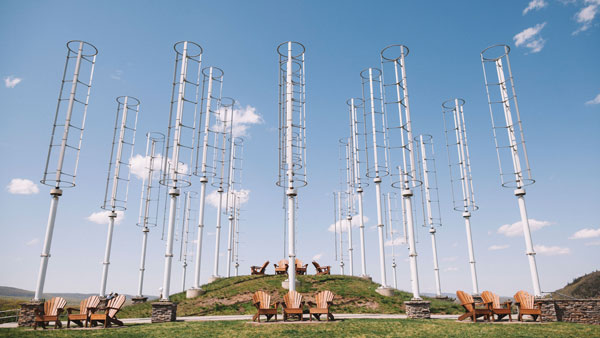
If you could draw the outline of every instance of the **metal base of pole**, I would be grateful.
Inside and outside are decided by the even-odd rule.
[[[186,298],[188,299],[195,298],[205,293],[205,291],[201,289],[197,288],[192,288],[187,290],[186,291]]]

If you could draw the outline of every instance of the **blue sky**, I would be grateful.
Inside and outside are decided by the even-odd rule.
[[[432,133],[436,147],[443,226],[438,232],[442,292],[471,289],[463,218],[452,210],[440,103],[455,96],[464,98],[475,191],[480,208],[471,218],[480,289],[510,295],[520,289],[532,290],[523,237],[499,228],[519,221],[517,202],[511,190],[501,188],[479,53],[492,44],[505,43],[512,47],[511,60],[535,185],[528,187],[526,199],[532,224],[542,291],[553,291],[580,275],[597,269],[600,250],[600,223],[593,213],[599,204],[600,95],[600,18],[598,0],[500,2],[318,1],[203,2],[197,1],[3,1],[0,5],[0,40],[3,50],[0,67],[1,152],[3,156],[0,231],[0,284],[34,290],[50,201],[48,187],[40,185],[68,40],[79,39],[92,43],[99,49],[76,187],[65,191],[60,201],[45,289],[50,292],[98,292],[107,227],[88,220],[89,215],[101,211],[117,96],[130,95],[141,100],[135,154],[144,154],[146,131],[163,131],[167,128],[175,42],[188,39],[204,47],[203,66],[218,66],[225,71],[223,95],[237,99],[241,113],[248,114],[243,187],[251,192],[241,214],[240,272],[249,273],[249,266],[282,259],[283,244],[281,190],[274,185],[277,175],[277,44],[293,39],[306,45],[308,186],[299,190],[297,256],[306,262],[315,258],[339,271],[334,259],[333,234],[326,230],[333,221],[331,192],[338,188],[338,138],[348,136],[347,98],[361,96],[359,71],[368,67],[379,67],[379,51],[389,44],[402,43],[411,49],[406,61],[414,133]],[[128,209],[115,230],[107,290],[135,294],[142,234],[136,225],[141,180],[131,180]],[[159,228],[150,231],[145,287],[146,294],[157,294],[162,282],[164,247]],[[365,192],[367,271],[376,281],[379,277],[374,189],[372,184]],[[419,227],[417,251],[422,292],[434,292],[430,242],[426,230]],[[216,208],[207,207],[201,281],[206,281],[212,270]],[[397,250],[399,288],[409,290],[409,270],[405,246]],[[180,291],[181,263],[174,262],[172,292]],[[360,271],[358,233],[354,228],[355,272]],[[391,248],[386,246],[388,278],[391,282]],[[200,189],[197,180],[191,189]]]

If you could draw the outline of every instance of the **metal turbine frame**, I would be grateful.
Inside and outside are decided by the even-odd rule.
[[[73,40],[66,43],[67,53],[50,140],[48,153],[43,176],[41,183],[52,187],[50,194],[52,199],[46,228],[44,244],[42,249],[40,266],[33,300],[38,301],[42,300],[45,281],[59,199],[62,194],[62,189],[74,187],[88,106],[96,57],[98,50],[92,44],[82,41]],[[81,86],[88,88],[84,95],[78,95],[77,89]],[[53,167],[56,160],[56,171],[50,171]],[[72,160],[72,167],[65,167],[65,164],[69,165]],[[62,102],[67,101],[66,109]],[[89,76],[85,76],[89,70]]]
[[[158,132],[150,132],[146,134],[147,138],[145,158],[147,172],[142,181],[139,214],[137,225],[142,228],[142,243],[140,263],[137,297],[143,297],[143,283],[144,277],[148,235],[150,230],[149,227],[156,227],[158,222],[158,216],[159,212],[161,191],[160,190],[160,185],[156,186],[155,183],[162,173],[160,171],[163,166],[162,162],[164,158],[162,155],[165,139],[165,135]]]
[[[442,226],[441,217],[440,204],[437,177],[437,172],[435,162],[435,156],[433,136],[428,134],[422,134],[413,139],[417,144],[420,151],[421,168],[420,172],[424,183],[421,187],[421,193],[423,208],[423,226],[428,227],[431,237],[433,260],[435,283],[436,281],[436,297],[442,297],[438,260],[436,238],[436,227]]]
[[[185,287],[187,269],[188,253],[188,249],[189,227],[190,221],[194,221],[195,217],[191,214],[195,213],[191,205],[197,201],[193,201],[198,198],[198,193],[195,191],[186,191],[184,194],[185,198],[182,221],[180,250],[179,261],[182,261],[182,292],[186,290]]]
[[[531,277],[535,296],[541,298],[541,291],[534,249],[524,197],[526,193],[524,187],[535,183],[531,173],[517,98],[509,57],[510,48],[506,45],[495,45],[485,49],[481,53],[481,58],[485,84],[498,160],[499,164],[502,186],[515,188],[514,194],[517,198],[519,207]],[[494,68],[497,76],[497,82],[488,79],[485,68]],[[512,169],[503,170],[502,158],[511,158],[508,162],[512,164]],[[497,130],[506,129],[507,138],[504,142],[497,136]],[[502,107],[502,113],[493,114],[498,105]],[[495,117],[499,115],[504,117],[503,121],[496,121]],[[497,86],[498,92],[494,93],[489,89]],[[508,71],[508,80],[505,74],[505,66]],[[516,114],[516,123],[513,117],[513,110]]]
[[[185,156],[188,151],[190,164],[192,159],[195,139],[196,117],[198,113],[198,101],[200,81],[202,46],[190,41],[180,41],[173,46],[176,53],[174,75],[165,158],[163,169],[163,179],[159,182],[169,188],[170,201],[165,261],[162,292],[160,301],[169,301],[170,291],[171,265],[173,254],[173,243],[177,206],[177,200],[180,193],[180,188],[191,185],[191,171],[188,164],[181,162],[181,153]],[[190,108],[193,108],[193,114],[190,118]],[[172,156],[168,170],[169,156]]]
[[[241,190],[243,162],[243,153],[244,139],[241,137],[233,137],[233,132],[230,138],[231,147],[230,151],[229,180],[227,192],[226,207],[225,207],[229,222],[227,256],[227,277],[231,277],[231,264],[233,261],[233,251],[235,246],[234,239],[236,220],[236,206],[240,195],[245,192]]]
[[[421,184],[417,177],[416,172],[411,116],[408,91],[405,58],[410,50],[404,45],[395,44],[385,47],[380,53],[382,73],[382,83],[387,122],[390,158],[400,161],[400,165],[395,165],[392,174],[392,187],[400,189],[403,199],[408,233],[410,269],[411,273],[411,287],[414,299],[421,299],[419,287],[416,244],[414,226],[414,217],[412,203],[413,189]],[[387,73],[387,82],[385,77]]]
[[[279,176],[276,184],[284,189],[287,198],[288,250],[289,260],[288,271],[290,291],[296,291],[295,248],[295,216],[297,188],[307,185],[306,174],[306,132],[305,123],[306,119],[305,74],[305,66],[304,62],[305,48],[300,42],[289,41],[281,44],[276,48],[279,55],[279,163]]]
[[[442,107],[443,115],[444,119],[445,133],[452,189],[454,210],[461,211],[465,222],[471,274],[473,294],[479,295],[478,280],[477,281],[476,265],[470,223],[471,212],[478,210],[478,207],[475,202],[471,171],[470,160],[463,107],[466,102],[462,99],[456,98],[443,102]],[[460,182],[462,194],[462,199],[458,199],[455,195],[456,190],[454,186],[456,182]],[[455,160],[450,148],[456,146],[456,152],[457,156]],[[454,166],[458,168],[459,175],[455,177],[456,170],[453,171]],[[452,114],[452,119],[446,118],[446,114]],[[453,121],[453,125],[449,125],[448,119]],[[453,136],[449,134],[454,134],[455,141],[450,141]],[[457,201],[463,202],[459,205]]]

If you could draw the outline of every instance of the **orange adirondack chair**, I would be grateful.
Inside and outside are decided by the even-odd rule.
[[[320,275],[329,275],[330,273],[331,266],[320,266],[316,261],[312,261],[312,265],[313,264],[315,268],[317,273],[315,274]]]
[[[484,291],[481,295],[483,301],[491,312],[492,321],[495,315],[497,316],[497,320],[501,320],[503,317],[508,316],[510,322],[512,322],[511,311],[511,307],[512,301],[507,301],[501,304],[500,301],[499,296],[489,291]]]
[[[315,297],[315,303],[310,302],[309,305],[314,306],[309,309],[309,320],[312,321],[312,316],[313,316],[320,321],[320,317],[322,314],[327,316],[327,321],[335,319],[332,313],[331,315],[330,309],[334,296],[334,294],[330,291],[322,291],[317,293]]]
[[[523,315],[530,315],[536,322],[538,315],[540,318],[541,323],[541,304],[535,302],[535,298],[531,295],[525,291],[521,290],[514,295],[515,303],[517,306],[519,311],[518,318],[519,321],[523,321]]]
[[[278,275],[283,274],[287,274],[288,265],[288,261],[287,259],[283,259],[279,261],[278,264],[274,264],[275,269],[275,273]]]
[[[61,297],[53,297],[53,298],[45,302],[43,311],[36,309],[35,312],[34,325],[34,329],[36,329],[39,322],[44,330],[51,320],[55,322],[54,328],[62,327],[62,323],[59,319],[60,314],[64,311],[64,308],[66,304],[66,300]]]
[[[466,312],[457,319],[460,321],[470,317],[473,322],[477,322],[477,317],[485,317],[486,320],[489,321],[489,317],[491,313],[488,308],[477,308],[476,305],[484,305],[481,303],[475,303],[472,296],[462,291],[458,290],[456,293],[459,300],[465,311]]]
[[[67,328],[70,328],[70,322],[72,321],[81,327],[85,325],[86,328],[89,322],[89,318],[92,311],[98,307],[100,301],[98,296],[90,296],[80,302],[80,309],[70,307],[66,309],[68,313],[67,320]],[[72,313],[75,311],[79,311],[79,313]],[[85,324],[82,322],[85,321]]]
[[[290,291],[284,296],[283,309],[283,313],[284,321],[286,321],[289,316],[293,315],[298,317],[301,322],[303,319],[303,309],[304,305],[303,296],[299,293],[295,291]]]
[[[104,328],[110,327],[113,323],[123,327],[123,322],[117,319],[116,315],[123,305],[126,299],[125,295],[118,295],[108,301],[106,308],[100,313],[93,312],[90,316],[90,321],[92,326],[96,326],[96,321],[104,322]]]
[[[277,315],[279,302],[275,302],[272,308],[270,301],[272,296],[262,291],[256,291],[253,296],[253,304],[257,309],[257,313],[253,316],[252,320],[260,322],[260,315],[265,315],[268,322],[271,317],[275,316],[275,321],[277,321]]]
[[[251,266],[251,275],[264,275],[265,273],[265,271],[269,263],[269,261],[267,261],[261,266]]]
[[[308,264],[303,264],[303,263],[300,259],[296,258],[295,261],[296,270],[296,274],[301,275],[305,275],[306,273]]]

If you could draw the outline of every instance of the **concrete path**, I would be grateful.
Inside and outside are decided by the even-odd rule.
[[[177,321],[191,322],[196,321],[252,321],[252,315],[224,315],[222,316],[197,316],[177,317]],[[406,315],[402,314],[334,314],[336,319],[407,319]],[[150,318],[127,318],[121,320],[126,324],[147,324],[151,323]],[[432,319],[443,319],[456,320],[459,315],[441,315],[431,314]],[[13,322],[9,323],[0,324],[0,328],[17,328],[17,322]],[[66,327],[66,322],[63,322],[63,327]]]

